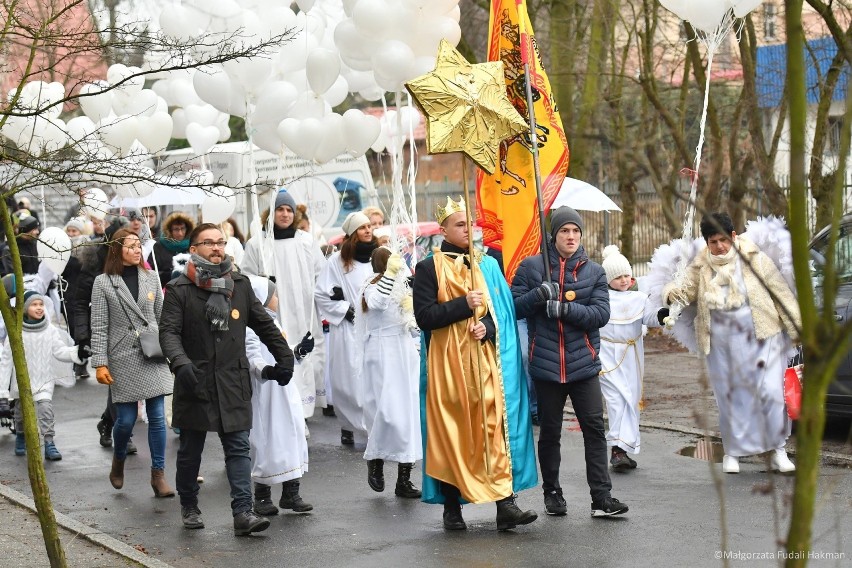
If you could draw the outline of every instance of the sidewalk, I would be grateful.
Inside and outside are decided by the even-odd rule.
[[[0,482],[0,548],[3,552],[3,566],[7,568],[41,568],[50,565],[33,500]],[[169,565],[147,556],[142,552],[119,541],[110,536],[76,521],[66,515],[56,512],[60,540],[64,549],[68,566],[83,568],[106,568],[130,566],[135,567],[168,568]]]

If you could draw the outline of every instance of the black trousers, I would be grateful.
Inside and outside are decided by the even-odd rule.
[[[569,396],[583,434],[586,466],[586,474],[592,500],[597,501],[610,497],[611,482],[608,470],[608,457],[603,416],[603,403],[599,377],[595,376],[590,379],[566,383],[534,380],[538,403],[538,411],[540,422],[540,432],[538,445],[539,461],[543,482],[542,487],[545,493],[561,489],[559,481],[559,470],[561,461],[560,446],[564,405]]]

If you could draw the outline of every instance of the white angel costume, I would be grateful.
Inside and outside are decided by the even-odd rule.
[[[602,366],[600,381],[607,408],[609,430],[606,436],[608,447],[617,446],[629,453],[637,455],[640,451],[640,439],[639,424],[644,366],[643,326],[660,327],[656,311],[649,301],[648,294],[637,291],[620,291],[609,289],[611,319],[600,331],[601,346],[600,357]]]

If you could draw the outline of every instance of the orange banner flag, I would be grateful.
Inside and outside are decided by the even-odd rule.
[[[514,106],[524,118],[528,119],[524,64],[525,58],[529,60],[537,132],[542,195],[546,213],[555,198],[567,173],[569,161],[568,145],[557,106],[534,39],[525,0],[492,0],[490,14],[488,61],[503,60],[508,95]],[[505,140],[501,145],[499,166],[492,176],[479,169],[477,175],[477,224],[483,228],[483,244],[502,251],[506,279],[510,283],[521,260],[540,251],[540,230],[533,158],[529,132]]]

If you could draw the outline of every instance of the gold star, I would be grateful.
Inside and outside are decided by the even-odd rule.
[[[412,95],[417,105],[427,118],[427,149],[429,153],[463,152],[488,173],[493,173],[496,167],[500,143],[506,139],[528,130],[528,125],[511,103],[507,96],[503,65],[501,61],[478,64],[471,64],[454,48],[442,39],[438,53],[436,67],[433,71],[407,82],[405,86]]]

